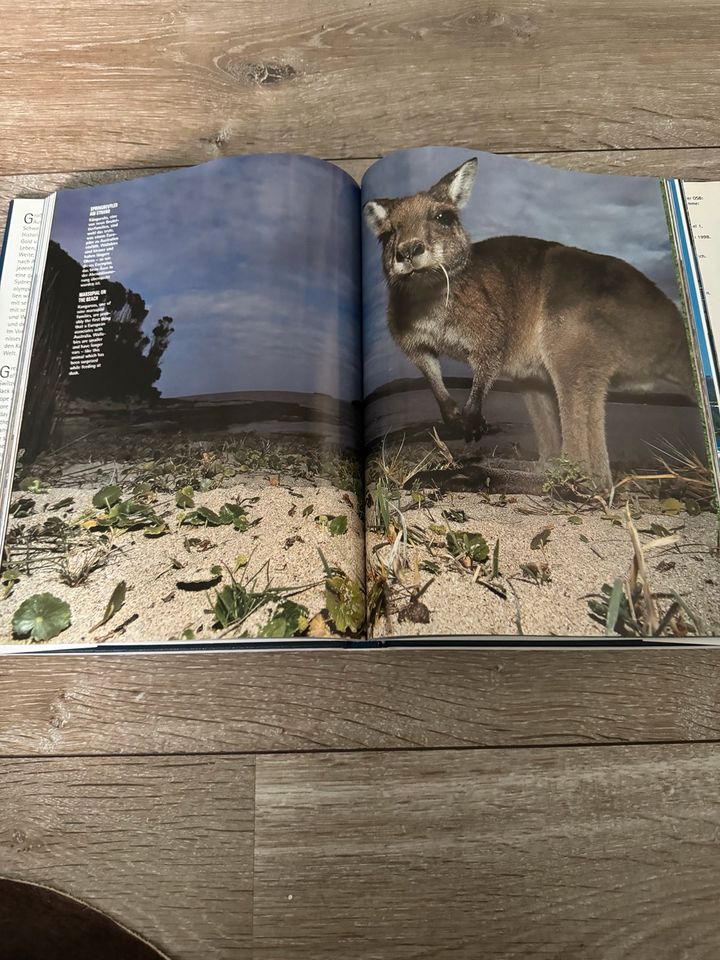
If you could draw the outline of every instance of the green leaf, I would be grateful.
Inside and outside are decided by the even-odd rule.
[[[326,579],[325,590],[326,605],[331,618],[339,632],[343,633],[348,630],[353,633],[357,633],[363,628],[365,619],[365,603],[362,591],[358,583],[340,571],[336,571]]]
[[[252,522],[248,520],[246,510],[241,504],[231,503],[224,503],[217,513],[207,506],[201,506],[187,513],[180,521],[180,525],[201,526],[209,526],[214,527],[226,525],[232,525],[240,532],[244,532],[258,521]]]
[[[122,493],[121,489],[116,485],[109,485],[99,490],[92,498],[92,504],[99,509],[107,508],[108,509],[120,501]]]
[[[246,510],[242,505],[234,503],[224,503],[220,509],[218,516],[222,524],[232,524],[237,531],[244,532],[252,525],[248,519]]]
[[[160,536],[168,532],[168,525],[163,521],[161,521],[156,524],[147,527],[143,530],[144,536],[152,538]]]
[[[310,504],[304,508],[302,512],[302,517],[306,518],[312,514],[314,509],[314,504]]]
[[[447,527],[443,525],[432,523],[428,524],[428,530],[433,533],[437,535],[444,535],[447,531]]]
[[[185,515],[180,522],[180,525],[201,526],[220,526],[226,522],[222,520],[218,513],[207,507],[201,506]]]
[[[120,581],[113,590],[102,619],[95,626],[91,627],[91,632],[96,630],[103,626],[121,609],[125,602],[126,596],[126,581]]]
[[[669,515],[676,515],[683,510],[684,505],[680,500],[671,497],[661,501],[660,505],[661,513]]]
[[[0,581],[4,584],[14,583],[20,580],[21,576],[20,572],[16,568],[4,568],[0,576]]]
[[[21,575],[19,571],[13,568],[5,568],[0,576],[0,583],[3,587],[1,600],[7,599],[12,593],[17,582],[21,579]]]
[[[579,525],[583,522],[581,517],[577,514],[573,514],[568,517],[567,522],[570,524]]]
[[[192,487],[188,485],[181,488],[180,490],[176,491],[175,497],[176,507],[184,509],[194,507],[194,492]]]
[[[162,527],[163,523],[149,504],[139,502],[133,499],[122,500],[114,498],[119,491],[119,487],[107,487],[97,493],[93,499],[93,503],[99,512],[93,515],[91,511],[87,512],[77,521],[79,525],[87,529],[103,529],[134,530],[144,528],[158,528],[153,535],[158,535],[165,531]],[[104,501],[100,503],[100,497],[105,497]]]
[[[31,640],[44,641],[52,639],[70,626],[71,622],[71,613],[69,605],[64,601],[48,593],[40,593],[32,596],[25,600],[16,611],[12,620],[13,633],[20,638],[29,636]]]
[[[306,607],[291,600],[284,600],[277,608],[275,612],[258,634],[262,638],[289,638],[303,633],[307,628],[309,620],[309,612]]]
[[[220,589],[216,590],[213,611],[215,618],[215,622],[224,628],[238,621],[243,620],[261,604],[257,594],[247,590],[243,585],[233,580],[230,584],[227,584]]]
[[[348,521],[347,516],[343,515],[333,517],[328,524],[328,529],[332,536],[339,536],[345,534],[348,528]]]
[[[275,616],[268,621],[263,628],[258,631],[258,638],[287,638],[293,636],[292,630],[288,622],[281,616]]]
[[[447,534],[446,541],[450,553],[459,558],[467,557],[474,562],[481,563],[485,562],[489,556],[489,546],[483,536],[477,533],[470,533],[449,531]]]
[[[320,514],[315,517],[315,521],[319,526],[327,527],[332,536],[338,536],[346,533],[348,525],[347,516],[343,515]]]
[[[610,634],[615,630],[622,601],[624,595],[623,588],[623,583],[620,578],[616,578],[613,585],[608,601],[605,629],[606,636]]]

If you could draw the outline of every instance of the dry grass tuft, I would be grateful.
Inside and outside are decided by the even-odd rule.
[[[711,468],[699,458],[694,451],[685,450],[667,441],[663,447],[653,447],[660,468],[656,472],[641,474],[633,473],[619,481],[615,486],[616,491],[624,487],[633,487],[645,493],[650,493],[661,498],[670,494],[687,498],[695,502],[700,509],[712,510],[716,499],[715,479]]]
[[[604,584],[599,593],[588,598],[589,614],[597,621],[604,624],[606,635],[617,634],[627,637],[648,638],[702,636],[705,631],[702,622],[676,593],[659,593],[653,590],[650,580],[646,560],[647,553],[663,548],[674,546],[679,539],[675,536],[663,536],[643,544],[631,516],[629,506],[625,505],[625,522],[633,549],[633,556],[628,574],[623,578],[616,578],[612,585]]]

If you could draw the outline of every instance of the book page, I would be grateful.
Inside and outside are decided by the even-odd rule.
[[[699,356],[699,373],[705,387],[712,429],[711,446],[715,455],[716,479],[720,488],[720,366],[718,362],[720,339],[720,287],[717,280],[720,275],[720,183],[672,180],[667,183],[668,194],[672,219],[677,239],[678,254],[685,278],[690,319],[694,329]]]
[[[233,158],[134,181],[60,193],[57,197],[29,374],[6,549],[5,597],[0,601],[0,640],[34,649],[86,645],[200,645],[221,642],[344,642],[363,631],[362,585],[364,557],[360,474],[361,326],[358,186],[337,167],[311,158],[269,155]]]
[[[0,461],[1,463],[9,424],[9,419],[20,351],[32,281],[44,201],[36,199],[14,201],[6,232],[0,275]]]
[[[398,152],[374,164],[363,179],[364,387],[368,501],[367,540],[369,611],[374,636],[386,638],[472,638],[516,643],[551,637],[601,642],[696,638],[720,634],[718,530],[704,422],[661,185],[657,179],[573,173],[510,158],[451,148],[425,148]]]

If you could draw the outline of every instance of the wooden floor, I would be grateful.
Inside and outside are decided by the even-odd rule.
[[[266,960],[469,960],[524,957],[558,960],[715,960],[720,954],[720,652],[646,650],[641,652],[393,652],[37,658],[0,660],[0,874],[42,881],[93,903],[151,939],[178,960],[251,957]],[[37,4],[0,1],[0,199],[102,180],[249,151],[285,149],[335,158],[354,173],[383,151],[425,142],[524,154],[567,168],[720,178],[720,5],[710,0],[514,0],[490,4],[459,0],[53,0]]]

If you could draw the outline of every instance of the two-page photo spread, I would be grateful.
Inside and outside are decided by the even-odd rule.
[[[571,172],[509,157],[450,147],[403,150],[371,164],[360,185],[332,163],[283,153],[238,157],[121,183],[58,192],[46,201],[15,201],[9,221],[0,284],[0,424],[4,449],[0,594],[0,649],[7,651],[193,649],[214,645],[565,644],[698,643],[720,636],[720,564],[718,530],[718,316],[713,297],[720,201],[711,184]]]

